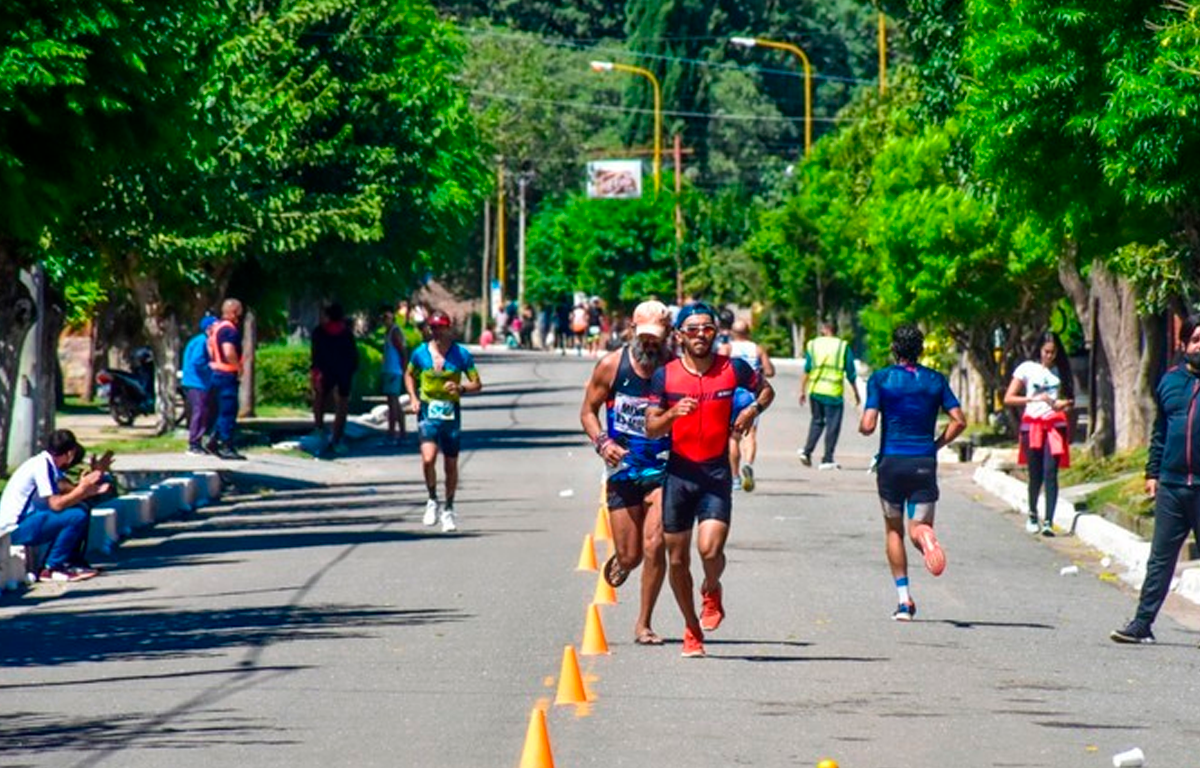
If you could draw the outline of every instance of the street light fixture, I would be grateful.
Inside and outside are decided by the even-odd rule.
[[[652,72],[644,68],[606,61],[592,61],[590,66],[593,71],[600,72],[620,71],[641,76],[647,78],[653,87],[654,99],[654,146],[653,167],[655,191],[656,197],[660,191],[661,183],[662,125],[662,109],[661,88],[658,80]]]
[[[787,51],[799,57],[803,65],[805,81],[805,156],[808,156],[811,150],[812,136],[812,69],[810,61],[802,49],[794,44],[759,38],[745,37],[732,37],[729,42],[736,46],[748,48],[761,47],[770,48]]]

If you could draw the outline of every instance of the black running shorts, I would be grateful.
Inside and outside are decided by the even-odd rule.
[[[703,464],[682,461],[669,463],[663,493],[663,524],[665,533],[679,533],[690,531],[697,521],[718,520],[727,524],[731,522],[732,502],[732,476],[729,462],[723,458],[716,461]]]
[[[940,496],[937,481],[937,457],[913,456],[882,456],[877,467],[877,487],[880,498],[892,505],[903,506],[907,503],[919,504],[936,502]]]

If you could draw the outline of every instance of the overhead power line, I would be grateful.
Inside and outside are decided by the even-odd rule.
[[[467,89],[473,95],[510,101],[525,102],[566,107],[583,111],[631,113],[653,115],[654,109],[624,107],[591,103],[538,98],[517,94],[488,91],[477,89]],[[765,115],[712,113],[665,110],[660,113],[665,117],[698,118],[717,120],[731,120],[803,123],[806,118]],[[853,120],[830,117],[813,117],[814,122],[836,123],[859,122],[872,122],[867,120]]]
[[[623,55],[656,60],[676,62],[713,69],[762,73],[794,78],[802,77],[801,73],[794,70],[777,69],[712,61],[610,47],[592,47],[564,38],[552,38],[512,31],[471,27],[459,25],[459,29],[464,33],[477,36],[488,36],[529,40],[535,40],[542,44],[582,51],[592,54],[602,53],[614,55]],[[829,75],[814,74],[812,79],[852,84],[871,85],[877,84],[877,80]]]

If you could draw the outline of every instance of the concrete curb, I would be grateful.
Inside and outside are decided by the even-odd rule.
[[[222,491],[222,479],[216,471],[201,471],[168,478],[139,490],[132,491],[98,506],[91,511],[88,535],[88,554],[110,556],[122,539],[129,537],[134,531],[148,528],[159,522],[190,513],[219,499]],[[11,545],[11,530],[0,534],[0,589],[6,592],[19,590],[36,580],[25,562],[25,547]]]
[[[1144,577],[1151,544],[1143,538],[1101,517],[1077,510],[1075,505],[1060,498],[1055,510],[1055,528],[1075,534],[1077,538],[1105,554],[1124,569],[1118,578],[1135,588],[1140,588]],[[999,470],[985,465],[976,468],[973,478],[977,485],[1006,503],[1010,508],[1023,514],[1028,514],[1027,484]],[[1180,577],[1172,582],[1172,587],[1180,596],[1200,605],[1200,567],[1192,567],[1184,570]]]

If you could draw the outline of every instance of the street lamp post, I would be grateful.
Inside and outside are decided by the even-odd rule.
[[[661,187],[662,122],[661,88],[658,80],[652,72],[644,68],[606,61],[592,61],[591,68],[597,72],[620,71],[638,75],[647,78],[653,86],[654,100],[654,151],[653,168],[655,191],[657,197]]]
[[[810,154],[812,135],[812,69],[810,61],[804,51],[794,44],[752,37],[734,37],[729,40],[734,45],[748,48],[759,47],[770,48],[787,51],[799,57],[803,65],[805,81],[805,155]]]

